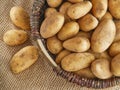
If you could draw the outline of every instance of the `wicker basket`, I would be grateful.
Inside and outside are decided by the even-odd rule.
[[[94,88],[98,89],[111,87],[119,84],[120,82],[120,78],[116,77],[112,77],[112,78],[106,80],[94,79],[90,79],[81,77],[73,73],[67,72],[65,71],[61,68],[54,62],[55,56],[48,51],[46,47],[46,40],[41,37],[39,33],[39,29],[42,21],[43,21],[44,17],[44,12],[47,7],[47,5],[46,0],[35,0],[32,8],[31,17],[31,35],[34,45],[35,45],[41,48],[41,49],[45,55],[48,59],[48,61],[52,64],[50,65],[54,68],[53,69],[57,74],[71,82],[75,83],[81,86],[84,86],[90,88]]]

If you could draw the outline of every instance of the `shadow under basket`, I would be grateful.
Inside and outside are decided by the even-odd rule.
[[[83,87],[84,85],[84,87],[93,88],[99,89],[111,87],[115,86],[119,84],[120,84],[120,78],[118,77],[113,77],[109,79],[104,80],[96,79],[92,79],[81,77],[73,73],[67,72],[65,71],[56,64],[54,60],[55,60],[55,56],[48,51],[46,47],[46,40],[41,37],[39,33],[40,28],[41,24],[44,19],[44,12],[47,7],[48,7],[46,1],[47,0],[35,0],[33,5],[30,18],[31,30],[31,36],[33,44],[41,49],[46,57],[48,58],[49,63],[51,63],[52,68],[53,66],[53,71],[58,75],[64,78],[70,82],[76,83],[77,84]]]

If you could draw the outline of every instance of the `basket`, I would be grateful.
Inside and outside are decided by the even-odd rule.
[[[40,26],[42,22],[44,19],[44,12],[47,7],[48,7],[46,1],[47,0],[35,0],[33,5],[30,18],[31,26],[31,36],[33,44],[40,48],[43,51],[44,55],[48,58],[47,62],[48,60],[50,64],[53,68],[53,71],[59,76],[63,77],[64,78],[70,82],[76,83],[77,84],[83,87],[94,88],[99,89],[111,87],[115,86],[119,84],[120,84],[120,78],[118,77],[113,77],[109,79],[104,80],[96,79],[92,79],[81,77],[73,73],[67,72],[65,71],[56,64],[54,60],[55,60],[55,56],[48,51],[46,47],[46,40],[41,37],[39,33]]]

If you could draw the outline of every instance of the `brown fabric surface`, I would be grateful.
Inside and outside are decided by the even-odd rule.
[[[23,6],[21,7],[25,8],[28,12],[29,13],[32,6],[34,0],[0,0],[0,90],[95,90],[93,89],[82,88],[76,84],[70,83],[64,79],[58,76],[54,73],[52,69],[45,61],[45,56],[41,53],[38,61],[28,69],[21,73],[16,75],[11,72],[9,66],[9,62],[12,56],[19,50],[25,46],[30,45],[31,45],[31,41],[29,40],[25,43],[22,45],[14,47],[7,46],[3,41],[2,38],[4,33],[8,30],[16,28],[12,23],[9,16],[9,12],[11,8],[12,7],[16,5]],[[119,86],[116,86],[116,87],[105,89],[108,90],[120,90]]]

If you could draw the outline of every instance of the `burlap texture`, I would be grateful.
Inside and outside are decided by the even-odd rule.
[[[7,46],[3,41],[2,39],[3,35],[7,30],[14,29],[16,28],[12,23],[9,16],[9,12],[11,8],[12,7],[16,5],[21,6],[30,13],[30,10],[32,6],[34,0],[0,0],[0,90],[94,90],[92,89],[82,88],[76,84],[70,83],[64,79],[58,76],[54,73],[52,69],[45,61],[46,57],[41,53],[38,61],[28,69],[21,73],[16,75],[11,72],[9,66],[9,62],[12,56],[19,50],[24,47],[28,45],[31,45],[31,41],[29,40],[25,43],[22,45],[14,47]],[[118,85],[115,87],[107,89],[105,90],[120,90]]]

